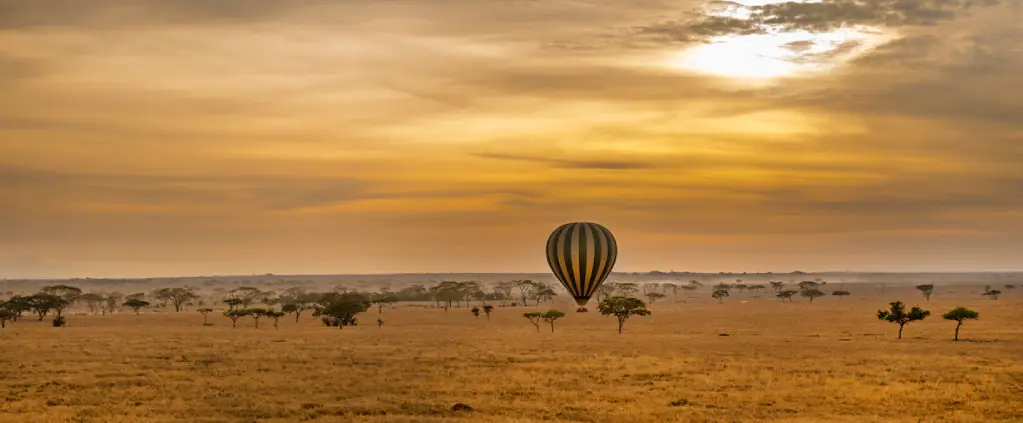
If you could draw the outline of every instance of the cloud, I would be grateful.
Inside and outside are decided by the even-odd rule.
[[[850,26],[896,27],[929,26],[952,20],[975,7],[991,7],[999,4],[998,0],[981,2],[946,0],[905,1],[893,0],[824,0],[819,2],[786,1],[756,6],[747,6],[730,2],[710,2],[705,13],[691,13],[688,19],[664,21],[633,27],[634,33],[648,41],[680,42],[687,43],[704,41],[710,38],[729,35],[765,34],[781,30],[787,31],[800,30],[823,32]],[[746,16],[722,16],[720,12],[728,10],[743,10],[747,12]]]
[[[633,160],[597,159],[571,159],[551,157],[541,157],[509,154],[489,153],[477,153],[473,156],[482,158],[491,159],[513,160],[540,163],[549,164],[559,168],[576,169],[611,170],[649,169],[655,166],[651,163]]]

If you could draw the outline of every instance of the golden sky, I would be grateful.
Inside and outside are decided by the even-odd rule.
[[[543,248],[551,230],[568,221],[598,221],[614,232],[621,248],[616,271],[1006,270],[1023,268],[1023,10],[1017,0],[928,1],[704,2],[692,0],[178,0],[0,0],[0,277],[123,276],[276,273],[485,272],[548,271]]]

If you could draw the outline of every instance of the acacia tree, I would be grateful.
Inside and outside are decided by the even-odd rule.
[[[478,317],[480,313],[480,309],[478,306],[474,306],[471,310],[472,314],[478,319]]]
[[[112,314],[118,307],[121,303],[125,296],[119,292],[113,292],[105,297],[105,303],[103,312],[104,316],[108,312]]]
[[[726,289],[716,289],[712,294],[712,298],[716,299],[720,302],[723,302],[724,298],[726,298],[730,296],[729,291]]]
[[[649,298],[650,304],[651,304],[657,300],[658,299],[665,297],[665,295],[661,293],[657,292],[650,292],[645,294],[645,296]]]
[[[239,306],[243,305],[243,300],[239,298],[229,298],[222,301],[229,306],[227,307],[229,307],[228,311],[232,311],[236,310]]]
[[[803,281],[798,284],[799,290],[804,291],[810,289],[816,289],[819,285],[820,284],[816,281]]]
[[[802,297],[809,298],[809,302],[812,303],[814,299],[818,297],[825,296],[826,294],[819,290],[814,288],[815,289],[809,289],[803,290],[799,293]]]
[[[389,306],[395,302],[396,302],[396,298],[392,295],[388,294],[381,294],[371,300],[371,304],[378,308],[378,314],[381,314],[384,306]]]
[[[598,304],[598,311],[604,316],[612,315],[616,317],[618,321],[618,333],[621,334],[623,326],[626,320],[632,316],[647,316],[651,314],[642,301],[636,298],[616,296],[607,297]]]
[[[850,292],[842,290],[837,290],[839,291],[835,291],[831,294],[834,296],[838,296],[840,298],[850,295]]]
[[[614,294],[617,289],[617,283],[613,282],[605,282],[598,287],[596,291],[596,300],[599,302],[602,298],[614,295]]]
[[[486,304],[483,306],[483,310],[485,314],[488,321],[489,321],[490,317],[490,315],[494,307],[490,304]]]
[[[235,298],[241,300],[242,307],[247,308],[252,303],[262,299],[268,294],[254,287],[243,286],[232,290],[229,293]]]
[[[635,283],[618,283],[617,286],[617,291],[621,297],[625,297],[627,298],[636,293],[640,291],[639,285]]]
[[[784,290],[776,294],[777,297],[783,301],[787,301],[791,302],[792,301],[792,297],[799,292],[792,290]]]
[[[991,290],[989,289],[981,295],[987,296],[991,299],[993,300],[997,300],[1002,292],[998,290]]]
[[[536,305],[538,305],[543,301],[551,301],[557,294],[555,290],[550,286],[546,284],[542,283],[537,283],[535,288],[531,295],[532,299],[536,300]]]
[[[30,297],[16,296],[12,296],[2,307],[15,313],[12,319],[16,323],[21,317],[23,312],[31,310],[31,302]]]
[[[130,298],[122,304],[125,307],[130,307],[138,316],[140,313],[140,308],[151,306],[150,302],[146,301],[136,298]]]
[[[303,305],[295,303],[285,304],[282,308],[282,312],[289,313],[295,313],[295,321],[299,323],[300,315],[306,309]]]
[[[766,288],[766,286],[762,284],[755,284],[747,287],[748,290],[752,291],[757,295],[759,295],[759,291]]]
[[[286,313],[282,311],[276,311],[271,309],[264,312],[264,315],[269,318],[273,319],[274,323],[274,328],[278,330],[278,324],[280,318],[286,315]]]
[[[545,314],[546,313],[540,312],[527,312],[522,315],[531,322],[536,328],[539,333],[539,325]]]
[[[356,314],[367,311],[371,304],[369,299],[365,295],[355,292],[350,292],[346,293],[331,293],[324,295],[318,303],[313,316],[323,316],[325,322],[332,326],[336,323],[340,330],[345,326],[353,326],[357,324]]]
[[[907,313],[904,304],[899,301],[890,303],[890,310],[879,310],[877,314],[878,319],[893,323],[899,324],[898,339],[902,339],[903,327],[910,322],[922,320],[929,316],[930,312],[915,306]]]
[[[947,320],[957,321],[957,325],[954,334],[954,341],[958,341],[959,332],[964,320],[974,320],[979,318],[979,313],[975,311],[962,307],[957,307],[952,310],[944,314],[943,318]]]
[[[784,285],[784,281],[770,281],[769,283],[773,289],[777,292],[781,292]]]
[[[165,288],[161,289],[156,292],[156,297],[161,300],[172,302],[176,312],[180,312],[183,304],[189,301],[199,298],[197,294],[193,292],[191,288],[185,287],[180,287],[176,288]]]
[[[232,322],[232,328],[236,328],[236,323],[239,318],[247,315],[249,313],[245,310],[234,309],[236,310],[228,310],[223,313],[224,316],[229,318]]]
[[[648,296],[651,293],[659,292],[662,289],[660,283],[649,283],[641,285],[641,289],[644,296]]]
[[[97,314],[102,306],[105,302],[106,298],[96,293],[86,293],[79,296],[78,300],[85,303],[87,307],[92,314]]]
[[[921,292],[924,296],[927,301],[929,301],[933,292],[934,288],[934,284],[924,284],[920,285],[917,285],[915,288]]]
[[[58,307],[58,298],[53,295],[42,293],[38,293],[26,298],[26,303],[33,312],[38,316],[38,320],[41,321],[48,315],[48,313]]]
[[[561,318],[565,317],[565,313],[557,310],[552,309],[543,314],[542,319],[550,325],[553,334],[555,326],[555,321]]]
[[[56,318],[61,318],[64,310],[72,305],[82,294],[82,289],[73,286],[63,285],[55,285],[51,286],[46,286],[41,289],[41,292],[50,296],[52,301],[53,309],[56,314]]]
[[[208,314],[213,311],[213,309],[207,308],[202,308],[197,311],[200,312],[203,316],[204,320],[202,325],[207,326],[208,324]]]
[[[677,291],[679,288],[678,284],[672,283],[665,283],[661,285],[662,288],[664,293],[666,293],[670,290],[672,292],[673,296],[673,301],[678,299],[677,298]]]
[[[536,284],[531,280],[516,280],[512,282],[516,288],[520,290],[521,299],[523,305],[527,305],[527,300],[532,294],[532,293],[536,288]]]
[[[247,316],[252,317],[254,321],[255,329],[259,328],[258,320],[266,315],[267,310],[263,308],[251,308],[243,310]]]

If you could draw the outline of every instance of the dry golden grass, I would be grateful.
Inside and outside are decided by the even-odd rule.
[[[194,311],[69,317],[69,328],[54,328],[30,318],[0,331],[0,422],[426,422],[449,421],[498,422],[1022,422],[1023,417],[1023,303],[1010,294],[995,302],[974,296],[959,301],[937,298],[929,302],[905,289],[886,298],[829,298],[787,304],[746,294],[719,304],[704,298],[676,304],[666,301],[652,305],[653,316],[630,319],[622,335],[616,334],[614,318],[570,312],[554,332],[535,330],[522,316],[523,308],[496,308],[490,321],[461,309],[425,309],[400,305],[383,313],[384,328],[375,327],[376,311],[363,314],[361,326],[341,330],[325,327],[308,314],[298,323],[283,317],[278,331],[264,318],[257,331],[248,317],[232,330],[229,319],[211,315],[212,327],[201,327],[202,316]],[[909,324],[903,341],[895,341],[896,325],[877,322],[875,311],[895,299],[921,305],[935,313],[927,321]],[[981,319],[964,324],[961,342],[951,341],[954,323],[940,319],[941,313],[961,304],[981,312]],[[451,412],[451,405],[461,402],[477,408],[472,414]],[[573,310],[566,302],[557,304],[561,310]]]

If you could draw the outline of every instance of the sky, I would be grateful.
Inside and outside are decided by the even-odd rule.
[[[265,273],[546,272],[546,237],[563,222],[601,222],[614,233],[620,247],[616,271],[1023,270],[1023,7],[1018,0],[825,0],[817,2],[657,0],[91,0],[0,0],[0,277],[121,277]]]

